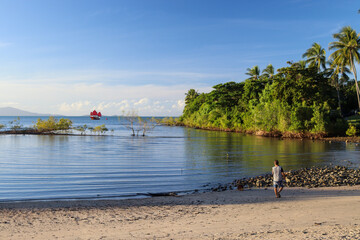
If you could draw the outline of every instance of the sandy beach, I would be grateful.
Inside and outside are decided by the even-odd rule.
[[[77,201],[5,203],[0,204],[1,217],[0,224],[0,239],[360,239],[360,186],[346,187],[318,188],[313,189],[299,188],[286,188],[279,200],[274,197],[272,189],[256,189],[241,191],[212,192],[172,197],[159,197],[143,199],[100,201]]]

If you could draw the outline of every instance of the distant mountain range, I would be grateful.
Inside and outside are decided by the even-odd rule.
[[[42,114],[30,112],[15,108],[11,107],[4,107],[0,108],[0,116],[48,116],[52,114]]]

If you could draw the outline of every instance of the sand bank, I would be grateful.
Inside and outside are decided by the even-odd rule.
[[[320,188],[311,189],[301,188],[286,188],[280,199],[274,198],[272,190],[257,189],[240,191],[213,192],[174,197],[161,197],[144,199],[112,201],[31,202],[23,203],[1,203],[0,239],[360,239],[360,186],[346,187]]]

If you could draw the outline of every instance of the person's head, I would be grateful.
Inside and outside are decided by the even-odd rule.
[[[279,161],[277,160],[275,160],[274,163],[274,165],[279,165]]]

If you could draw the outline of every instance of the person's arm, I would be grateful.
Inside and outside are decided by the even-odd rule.
[[[283,170],[282,166],[281,169],[281,173],[283,177],[284,180],[286,176],[284,171]]]

